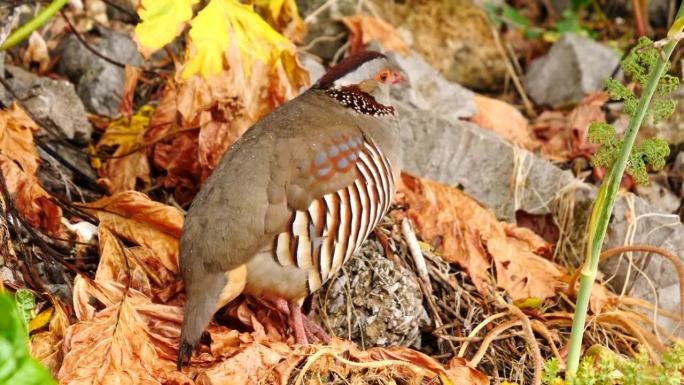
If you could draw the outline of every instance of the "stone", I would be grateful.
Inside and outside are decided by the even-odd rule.
[[[317,60],[315,56],[307,54],[300,54],[298,57],[301,63],[304,67],[309,72],[309,76],[310,84],[313,85],[325,74],[326,70],[324,66]],[[299,91],[301,92],[310,87],[306,86]]]
[[[42,135],[50,134],[51,138],[68,139],[84,145],[89,142],[92,131],[92,127],[86,118],[86,113],[83,105],[71,83],[65,80],[55,80],[50,78],[37,76],[18,67],[7,65],[5,73],[5,78],[14,92],[22,101],[22,105],[36,121],[43,131]],[[0,86],[0,101],[9,106],[12,100],[10,93]]]
[[[375,346],[387,347],[398,346],[407,346],[420,347],[421,339],[420,328],[430,323],[423,305],[422,294],[416,276],[409,270],[393,262],[385,257],[382,245],[373,239],[365,241],[360,250],[345,264],[340,272],[334,277],[318,292],[316,301],[320,323],[330,330],[334,336],[351,339],[363,348]]]
[[[56,56],[61,57],[56,69],[57,73],[67,77],[75,84],[78,94],[87,110],[93,113],[110,117],[114,117],[118,114],[124,83],[124,69],[108,62],[87,49],[74,35],[63,38],[56,51]],[[104,56],[120,63],[139,67],[143,65],[143,57],[138,53],[136,44],[129,36],[115,32],[103,30],[103,35],[99,42],[92,44],[93,48]]]
[[[603,89],[606,78],[610,77],[619,64],[620,57],[610,49],[591,39],[583,37],[573,33],[566,33],[553,45],[548,53],[532,62],[526,74],[526,87],[531,98],[539,105],[548,105],[555,107],[578,102],[587,94]]]
[[[0,23],[0,45],[2,45],[10,34],[15,25],[15,23],[19,17],[21,7],[19,7],[13,4],[0,4],[0,20],[3,20]],[[4,72],[5,59],[6,51],[0,51],[0,77]]]
[[[459,119],[472,117],[478,111],[473,92],[455,83],[450,82],[428,63],[421,55],[414,51],[405,56],[395,52],[383,50],[378,45],[370,47],[379,50],[386,54],[391,62],[395,63],[402,72],[407,76],[408,83],[394,88],[392,96],[408,104],[410,108],[443,117],[448,120],[455,121]]]
[[[680,205],[680,198],[672,192],[668,185],[668,174],[662,170],[654,177],[652,177],[647,185],[637,185],[635,189],[637,194],[652,206],[657,208],[664,212],[671,213],[675,213]]]
[[[505,58],[498,48],[495,41],[487,14],[471,0],[437,0],[428,2],[407,2],[403,4],[392,2],[390,7],[387,2],[377,2],[381,10],[386,6],[388,15],[392,15],[391,23],[407,31],[411,36],[409,44],[447,79],[477,91],[496,91],[502,89],[507,75]]]

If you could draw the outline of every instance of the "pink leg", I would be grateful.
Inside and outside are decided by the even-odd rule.
[[[272,303],[276,310],[288,316],[288,322],[290,327],[294,332],[297,344],[307,344],[311,341],[320,341],[327,344],[330,340],[330,338],[324,330],[319,325],[312,321],[303,314],[299,305],[296,301],[288,301],[282,298],[267,297],[268,302]]]
[[[331,339],[330,337],[321,326],[312,321],[307,317],[303,315],[304,327],[308,335],[309,333],[313,338],[311,339],[316,339],[324,343],[329,343]]]
[[[293,301],[289,301],[288,304],[290,316],[290,325],[293,330],[295,335],[296,343],[301,345],[305,345],[309,343],[307,338],[305,326],[303,321],[304,317],[301,311],[299,304]]]

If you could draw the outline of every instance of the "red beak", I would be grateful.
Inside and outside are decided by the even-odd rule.
[[[406,76],[400,71],[393,71],[393,77],[392,84],[396,84],[404,82],[408,80]]]

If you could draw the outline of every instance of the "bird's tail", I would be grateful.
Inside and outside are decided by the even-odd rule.
[[[185,356],[187,356],[189,361],[194,349],[215,311],[220,296],[227,283],[227,275],[222,272],[211,273],[206,271],[202,278],[186,281],[186,300],[180,340],[177,366],[180,371]]]

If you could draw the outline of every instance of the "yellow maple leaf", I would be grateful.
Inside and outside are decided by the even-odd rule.
[[[297,5],[295,0],[254,0],[254,4],[259,8],[268,22],[290,40],[300,42],[306,34],[307,30],[305,23],[301,18],[298,11]]]
[[[143,55],[148,56],[153,52],[163,47],[175,39],[183,29],[184,23],[190,20],[193,14],[192,6],[200,0],[142,0],[138,11],[141,21],[135,28],[135,32],[136,40]]]
[[[211,0],[207,6],[190,22],[192,26],[189,33],[191,43],[188,52],[188,59],[182,72],[182,78],[187,79],[196,74],[200,74],[205,78],[218,73],[224,68],[224,54],[229,48],[231,44],[237,44],[242,58],[246,76],[249,76],[249,70],[256,60],[269,64],[278,59],[284,50],[294,50],[292,43],[275,30],[254,11],[251,5],[242,4],[236,0]]]
[[[117,147],[112,155],[99,170],[100,174],[105,180],[101,180],[111,192],[116,192],[134,189],[138,180],[142,180],[145,185],[150,184],[150,168],[146,157],[142,150],[144,132],[148,125],[155,108],[148,106],[144,106],[129,120],[125,117],[114,121],[109,125],[96,147],[98,150],[108,147]]]

